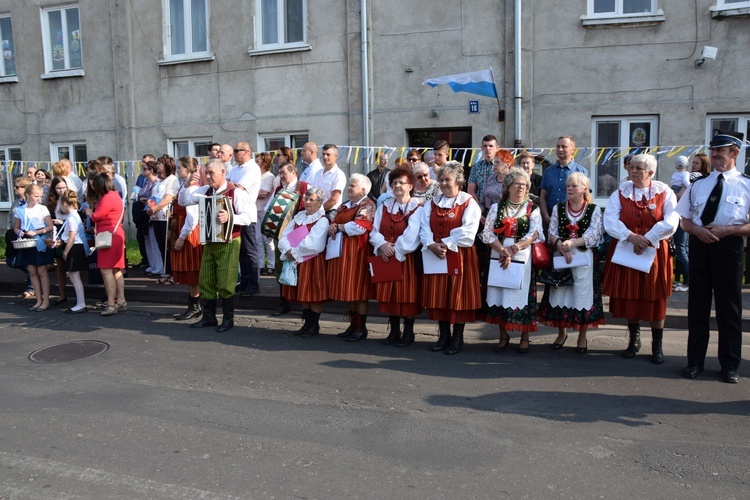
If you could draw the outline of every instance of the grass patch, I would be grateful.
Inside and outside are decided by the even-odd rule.
[[[142,257],[139,250],[138,244],[136,240],[126,240],[126,260],[129,265],[138,265],[142,262]]]

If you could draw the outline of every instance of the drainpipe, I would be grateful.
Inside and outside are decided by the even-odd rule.
[[[362,76],[362,100],[363,122],[363,147],[369,148],[369,138],[370,134],[369,127],[369,85],[368,68],[369,62],[367,40],[367,0],[361,0],[361,42]]]
[[[514,53],[515,59],[514,63],[515,81],[514,101],[515,125],[515,131],[514,148],[521,148],[522,146],[522,64],[521,43],[521,34],[522,0],[515,0],[514,19]]]

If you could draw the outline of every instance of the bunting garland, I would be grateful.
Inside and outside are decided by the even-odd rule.
[[[672,158],[680,154],[690,156],[707,151],[707,146],[702,144],[695,145],[676,145],[654,146],[643,148],[615,148],[596,148],[592,147],[576,148],[574,156],[575,161],[588,166],[592,163],[599,165],[621,159],[635,151],[655,155],[658,160],[662,158]],[[423,147],[415,148],[404,146],[392,148],[385,146],[368,147],[360,146],[340,146],[339,162],[346,164],[351,168],[359,166],[367,172],[381,151],[391,156],[390,162],[394,162],[398,158],[404,158],[409,149],[417,149],[423,155],[433,149]],[[29,167],[51,171],[53,162],[37,161],[6,160],[0,162],[0,172],[9,176],[8,183],[14,177],[25,174]],[[481,154],[481,148],[450,148],[449,158],[472,166]],[[137,177],[141,172],[141,160],[114,161],[117,173],[128,179]],[[552,162],[556,159],[554,146],[547,148],[507,148],[517,158],[522,152],[529,152],[548,161]],[[75,162],[75,169],[81,178],[85,177],[86,162]],[[208,157],[197,158],[201,165],[207,161]],[[299,149],[293,150],[295,159],[299,157]]]

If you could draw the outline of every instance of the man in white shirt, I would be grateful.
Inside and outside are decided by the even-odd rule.
[[[217,158],[222,160],[225,166],[226,175],[228,178],[234,167],[233,159],[234,155],[233,147],[229,144],[222,144],[217,154]]]
[[[313,186],[318,188],[324,191],[325,197],[323,207],[327,215],[332,213],[341,205],[342,201],[341,195],[347,184],[347,178],[343,171],[340,170],[336,163],[338,156],[338,147],[332,144],[326,144],[323,148],[322,159],[323,169],[315,178],[308,182]]]
[[[250,216],[250,224],[241,227],[240,274],[240,283],[237,289],[244,291],[243,296],[251,296],[259,293],[259,278],[258,253],[256,237],[257,209]],[[227,180],[247,193],[253,205],[256,203],[261,183],[261,170],[253,158],[252,150],[248,142],[239,142],[233,151],[237,164],[227,176]]]
[[[300,169],[301,173],[299,180],[309,183],[323,170],[323,166],[317,157],[318,153],[318,148],[316,144],[312,142],[307,142],[303,147],[301,151],[302,169]]]
[[[71,189],[75,191],[80,195],[82,192],[83,183],[76,173],[74,171],[72,162],[68,158],[64,158],[59,161],[59,163],[65,166],[66,170],[65,176],[67,184]]]
[[[232,206],[234,213],[232,239],[224,243],[208,243],[204,246],[199,279],[199,285],[203,302],[203,316],[201,320],[191,325],[191,328],[200,328],[217,325],[217,332],[225,332],[234,326],[234,304],[235,286],[241,245],[240,231],[252,222],[256,213],[255,204],[246,191],[227,182],[223,163],[220,159],[209,160],[206,170],[208,185],[192,189],[182,189],[178,196],[178,203],[183,206],[199,204],[200,195],[210,196],[223,194],[232,198]],[[216,316],[216,307],[219,296],[222,300],[223,322],[219,325]],[[226,210],[221,210],[216,215],[217,222],[224,224],[228,219]]]

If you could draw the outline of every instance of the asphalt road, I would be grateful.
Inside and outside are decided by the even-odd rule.
[[[341,318],[323,315],[323,335],[301,340],[286,331],[298,328],[298,319],[277,320],[242,310],[236,328],[224,334],[192,330],[168,317],[181,309],[132,303],[130,312],[104,319],[97,314],[70,316],[54,310],[34,314],[10,297],[1,297],[0,312],[0,499],[416,498],[748,498],[750,476],[750,382],[747,362],[740,369],[740,385],[719,382],[715,343],[711,345],[706,372],[697,380],[682,379],[686,332],[668,331],[665,348],[667,363],[653,366],[645,353],[629,361],[618,356],[625,343],[624,329],[615,327],[591,333],[590,355],[576,355],[574,334],[561,352],[550,349],[554,334],[548,328],[535,335],[529,355],[516,354],[517,336],[506,354],[493,353],[494,333],[489,326],[473,326],[465,351],[453,357],[426,350],[435,337],[420,334],[415,345],[404,349],[379,345],[386,329],[382,320],[372,325],[373,339],[349,344],[335,337]],[[26,357],[37,348],[84,338],[106,341],[111,349],[95,357],[63,363],[39,364]],[[434,327],[422,324],[418,332],[434,334]]]

